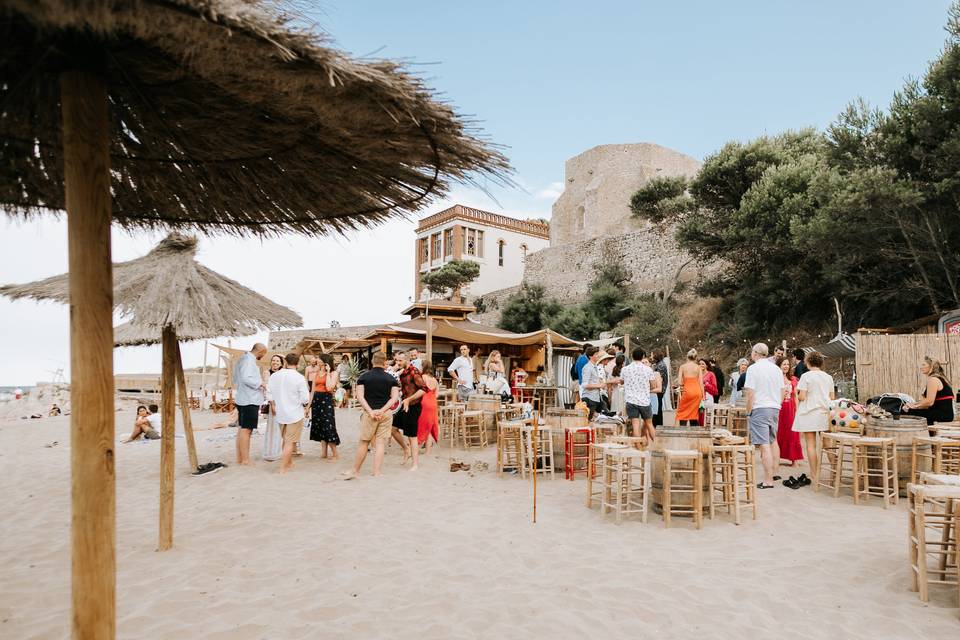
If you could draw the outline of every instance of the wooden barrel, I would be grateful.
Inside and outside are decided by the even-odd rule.
[[[693,427],[659,427],[656,432],[656,436],[652,448],[652,497],[655,511],[662,512],[662,496],[665,464],[663,450],[699,450],[703,456],[702,463],[703,488],[702,503],[706,511],[709,504],[709,495],[708,459],[712,446],[712,439],[709,430]],[[674,494],[673,504],[688,506],[692,504],[692,494]],[[673,474],[672,482],[689,483],[690,475]]]
[[[898,480],[901,496],[906,496],[906,488],[911,479],[913,442],[915,437],[928,437],[929,431],[925,419],[913,417],[902,417],[898,419],[888,418],[877,418],[868,416],[864,422],[864,436],[873,437],[893,438],[896,442],[898,473]],[[929,458],[918,461],[919,471],[930,471]],[[921,447],[924,453],[930,455],[930,444]]]
[[[586,415],[579,411],[574,409],[549,408],[544,412],[543,419],[546,424],[556,428],[553,432],[554,462],[555,470],[563,470],[565,464],[564,435],[564,428],[569,426],[575,428],[588,426],[589,422]]]
[[[501,397],[496,394],[491,394],[471,393],[468,398],[467,403],[467,410],[474,410],[483,411],[483,424],[486,429],[488,442],[493,443],[497,441],[496,413],[500,409],[501,403]]]

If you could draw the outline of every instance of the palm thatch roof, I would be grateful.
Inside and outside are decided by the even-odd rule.
[[[5,168],[0,179],[0,206],[17,217],[64,207],[59,73],[76,67],[94,71],[105,78],[109,99],[113,216],[123,227],[191,229],[262,235],[291,231],[321,234],[375,223],[415,210],[448,190],[448,181],[487,178],[505,181],[510,167],[502,154],[472,133],[472,123],[441,102],[423,82],[394,61],[355,60],[332,48],[328,37],[296,26],[303,18],[280,10],[280,3],[263,0],[0,0],[0,160]]]
[[[163,327],[172,326],[181,340],[250,335],[259,331],[301,326],[302,318],[289,308],[279,305],[250,289],[213,271],[195,260],[197,238],[174,233],[165,238],[149,253],[141,258],[113,265],[114,305],[123,316],[132,316],[133,322],[115,340],[123,340],[130,344],[149,344],[158,342]],[[69,305],[69,275],[65,274],[22,285],[0,286],[0,294],[14,299],[29,298],[55,301]]]

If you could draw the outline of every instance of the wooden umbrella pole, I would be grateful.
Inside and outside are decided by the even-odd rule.
[[[548,328],[545,332],[546,342],[545,340],[546,356],[546,364],[545,369],[548,383],[553,385],[555,380],[553,366],[553,348],[552,339]]]
[[[195,440],[192,425],[191,411],[182,363],[182,355],[178,344],[175,350],[176,362],[176,384],[178,391],[178,399],[180,404],[186,442],[188,451],[188,455],[191,472],[196,471],[199,465],[196,450]]]
[[[533,478],[533,523],[536,524],[537,502],[537,466],[538,462],[537,455],[537,440],[539,437],[539,417],[536,411],[532,412],[533,420],[533,428],[531,433],[532,453],[532,460],[533,468],[532,472]]]
[[[171,548],[173,540],[174,479],[174,459],[175,449],[174,444],[175,430],[176,378],[175,374],[178,344],[175,331],[170,326],[163,328],[162,335],[161,415],[162,425],[160,467],[159,539],[158,550],[163,551]]]
[[[67,71],[60,76],[65,188],[68,231],[71,350],[71,457],[72,634],[74,638],[115,638],[116,506],[114,451],[115,428],[112,319],[111,207],[107,95],[104,80],[91,72]]]

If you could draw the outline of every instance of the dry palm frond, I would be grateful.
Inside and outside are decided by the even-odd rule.
[[[510,167],[502,154],[471,132],[472,124],[438,99],[421,80],[391,61],[357,61],[330,47],[327,37],[298,28],[271,3],[252,0],[0,0],[0,159],[5,169],[0,178],[0,207],[17,216],[65,208],[58,80],[63,69],[92,68],[106,78],[110,110],[113,217],[123,227],[194,229],[260,235],[291,231],[319,234],[369,225],[415,210],[446,192],[449,180],[489,177],[506,182]]]
[[[133,320],[119,337],[127,344],[149,344],[158,341],[162,328],[172,326],[182,341],[221,336],[243,336],[266,330],[303,325],[300,316],[286,307],[277,304],[248,288],[207,268],[195,260],[197,239],[172,233],[147,255],[137,259],[113,264],[114,302],[116,309]],[[52,300],[69,305],[69,276],[65,274],[22,285],[0,286],[0,294],[15,299]]]

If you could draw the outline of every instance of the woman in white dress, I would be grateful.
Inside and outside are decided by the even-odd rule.
[[[830,409],[830,401],[835,398],[833,377],[821,370],[823,363],[823,356],[817,352],[807,353],[805,362],[809,370],[802,374],[797,385],[797,394],[799,401],[793,431],[802,434],[814,486],[816,486],[819,463],[817,433],[828,430]]]
[[[499,395],[504,396],[510,395],[509,383],[506,378],[505,373],[505,368],[502,361],[502,356],[498,350],[493,350],[489,355],[484,366],[485,375],[487,376],[487,386],[488,390]]]
[[[280,427],[276,422],[274,413],[272,409],[270,392],[266,391],[267,420],[267,426],[264,434],[262,459],[266,461],[274,461],[281,458],[283,442]],[[271,358],[269,370],[265,378],[282,369],[283,369],[283,359],[280,355],[275,355]]]

